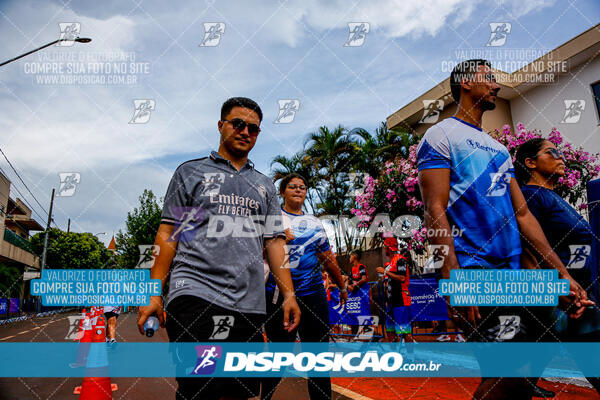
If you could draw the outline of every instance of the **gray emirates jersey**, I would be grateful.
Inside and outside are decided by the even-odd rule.
[[[168,302],[179,296],[190,295],[198,297],[229,310],[248,313],[266,313],[265,306],[263,263],[263,240],[279,236],[285,238],[280,207],[273,182],[266,176],[255,170],[250,160],[239,171],[229,162],[213,151],[209,157],[188,161],[178,167],[169,185],[160,222],[174,225],[173,233],[169,239],[178,242],[175,256],[172,263]]]

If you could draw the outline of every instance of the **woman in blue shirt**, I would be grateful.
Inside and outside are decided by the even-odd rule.
[[[589,223],[566,201],[553,190],[559,178],[565,175],[565,164],[563,154],[557,150],[553,143],[542,138],[535,138],[521,145],[517,151],[515,163],[515,174],[527,203],[529,209],[539,222],[550,244],[575,280],[585,288],[590,299],[596,301],[597,297],[593,290],[593,275],[597,270],[597,263],[591,258],[591,249],[594,233]],[[524,257],[531,257],[529,253]]]
[[[539,222],[550,244],[573,278],[586,289],[589,299],[597,303],[597,294],[593,289],[593,276],[597,276],[599,262],[592,257],[591,250],[594,234],[590,225],[573,207],[553,190],[559,178],[565,175],[565,161],[564,156],[553,143],[542,138],[536,138],[526,142],[518,148],[514,164],[516,177],[529,209]],[[597,306],[591,306],[586,308],[581,318],[575,319],[567,318],[565,313],[557,309],[555,314],[557,318],[555,328],[561,340],[581,342],[596,342],[600,340],[600,311]],[[539,262],[525,246],[521,262],[527,268],[539,268]],[[600,392],[600,378],[586,377],[599,394]]]
[[[296,331],[287,332],[283,327],[283,312],[281,306],[284,299],[279,294],[272,274],[269,275],[266,285],[267,314],[265,328],[268,340],[272,342],[295,342],[297,332],[303,342],[329,342],[329,307],[321,273],[320,263],[324,266],[330,276],[340,289],[340,302],[345,302],[347,298],[345,284],[335,257],[332,252],[324,229],[321,223],[315,216],[305,214],[302,210],[308,189],[305,178],[298,174],[290,174],[282,179],[280,185],[280,194],[283,199],[282,213],[290,220],[293,237],[287,244],[289,251],[289,264],[296,298],[301,310],[302,318]],[[320,399],[331,400],[331,382],[328,378],[308,378],[308,388],[311,400]],[[263,378],[262,382],[261,399],[271,399],[281,378]]]

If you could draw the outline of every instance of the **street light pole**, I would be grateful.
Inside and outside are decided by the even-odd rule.
[[[30,51],[16,57],[8,60],[0,64],[0,67],[10,63],[26,56],[33,53],[60,42],[67,41],[74,41],[80,43],[87,43],[91,42],[91,38],[78,38],[80,37],[73,39],[59,39],[42,46]]]
[[[50,207],[49,211],[47,224],[44,242],[42,257],[41,270],[45,269],[47,251],[48,243],[49,232],[51,225],[52,218],[53,204],[55,193],[55,189],[53,188],[52,190]]]

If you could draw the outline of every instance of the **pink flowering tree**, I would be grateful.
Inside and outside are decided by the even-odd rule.
[[[361,226],[366,227],[372,222],[376,214],[387,214],[392,222],[402,215],[416,215],[423,221],[423,206],[418,185],[418,177],[416,153],[417,143],[410,145],[408,152],[408,157],[386,162],[383,169],[377,178],[370,176],[365,176],[363,191],[356,196],[356,207],[350,211],[359,218]],[[416,250],[422,250],[425,239],[424,229],[414,230],[411,237],[407,239],[409,248]],[[387,235],[392,232],[382,232]]]
[[[597,177],[600,172],[600,154],[591,154],[585,151],[580,147],[575,149],[571,143],[565,141],[560,132],[554,127],[546,139],[553,143],[565,156],[565,175],[558,180],[555,190],[558,194],[580,210],[587,209],[586,197],[586,186],[589,181]],[[522,144],[529,140],[542,137],[541,133],[537,130],[526,130],[523,124],[519,123],[516,128],[516,132],[513,133],[509,125],[504,125],[501,131],[495,130],[492,135],[501,143],[505,145],[512,156],[514,162],[517,148]]]
[[[362,192],[356,196],[356,206],[351,211],[360,221],[361,226],[365,227],[369,225],[377,214],[388,214],[392,222],[401,215],[417,215],[423,222],[424,216],[423,205],[418,185],[418,177],[416,153],[417,143],[409,146],[408,157],[400,158],[386,162],[378,177],[367,176],[364,180],[364,186]],[[565,176],[559,180],[556,190],[560,195],[572,204],[577,204],[580,210],[586,208],[585,198],[587,182],[600,174],[600,154],[591,155],[580,148],[574,148],[570,143],[566,142],[557,129],[552,129],[547,139],[555,144],[565,155],[566,161]],[[498,141],[506,146],[514,160],[517,147],[528,140],[535,138],[542,137],[541,133],[535,130],[527,131],[522,124],[518,124],[515,134],[507,124],[499,131],[497,130],[491,133]],[[425,228],[412,230],[412,236],[407,239],[410,248],[418,252],[423,250],[427,237]]]

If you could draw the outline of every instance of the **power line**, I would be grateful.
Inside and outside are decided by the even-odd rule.
[[[0,151],[8,163],[19,179],[23,184],[27,190],[31,195],[33,198],[41,208],[46,214],[47,215],[48,213],[38,200],[25,183],[15,168],[0,147]]]
[[[34,213],[43,221],[47,219],[47,212],[42,206],[42,210],[46,213],[46,216],[40,215],[27,199],[21,192],[16,184],[11,185],[21,197],[23,201],[32,211]],[[0,172],[8,178],[8,174],[0,167]],[[52,222],[56,228],[60,229],[54,220],[52,217]],[[23,183],[30,193],[31,193],[25,184],[19,176],[19,178]],[[38,200],[32,195],[38,204],[40,204]],[[0,148],[0,152],[4,155],[4,154]],[[15,170],[15,172],[18,177],[18,174]],[[9,163],[10,165],[10,160]],[[13,169],[14,171],[14,166]]]
[[[12,185],[12,186],[23,199],[23,200],[30,209],[43,221],[47,216],[45,217],[41,216],[32,206],[25,197],[20,191],[16,185]],[[0,171],[3,175],[7,176],[7,175],[4,170],[0,167]]]

